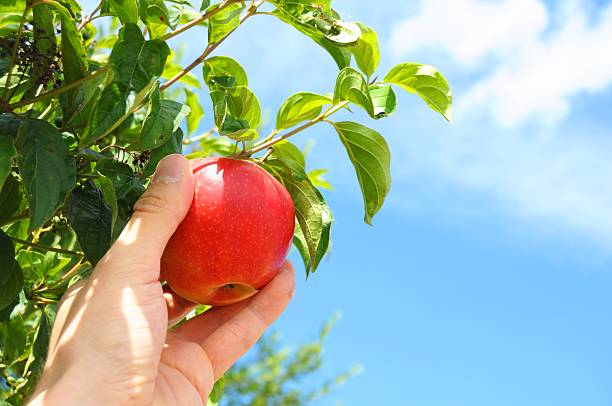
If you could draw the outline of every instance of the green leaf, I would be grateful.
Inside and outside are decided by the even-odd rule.
[[[314,186],[318,188],[322,188],[330,190],[334,190],[332,186],[323,176],[329,171],[326,169],[316,169],[308,172],[308,176],[311,182]]]
[[[367,82],[361,73],[351,67],[346,67],[338,74],[334,95],[334,104],[337,104],[343,101],[348,101],[353,103],[364,109],[370,116],[375,117],[373,103]]]
[[[324,36],[322,32],[309,26],[306,24],[302,24],[300,16],[304,10],[303,5],[292,10],[290,7],[280,7],[273,11],[273,15],[274,15],[284,22],[291,25],[299,31],[308,36],[330,54],[340,70],[350,65],[351,61],[351,52],[349,48],[344,46],[340,46]],[[313,7],[309,7],[307,12],[312,13],[314,9]]]
[[[33,373],[34,377],[30,379],[37,379],[41,373],[47,358],[50,336],[51,335],[52,321],[48,314],[48,307],[45,307],[42,312],[41,316],[32,348],[31,356],[28,362],[30,369]]]
[[[298,93],[289,97],[282,105],[277,115],[276,125],[276,129],[280,130],[292,127],[304,121],[311,120],[317,117],[322,111],[322,107],[328,104],[332,104],[333,100],[327,96],[305,92],[303,93]]]
[[[218,86],[227,87],[248,86],[248,80],[246,72],[240,64],[232,58],[225,56],[217,56],[206,59],[203,65],[203,77],[205,82],[211,90],[216,89]]]
[[[77,30],[75,23],[71,16],[66,13],[61,13],[61,51],[62,65],[64,76],[64,84],[70,84],[82,78],[88,70],[87,54],[81,36]],[[64,112],[64,116],[71,116],[76,109],[77,99],[79,92],[77,88],[66,92],[67,108]]]
[[[355,23],[345,22],[339,19],[337,14],[327,13],[318,7],[311,5],[298,5],[289,3],[285,3],[281,5],[277,5],[277,8],[274,12],[277,16],[313,38],[324,38],[338,46],[349,46],[354,44],[359,40],[360,32],[359,26]]]
[[[240,22],[240,15],[245,7],[240,4],[234,3],[226,7],[221,11],[214,15],[209,19],[208,38],[208,43],[212,44],[217,42],[239,26]],[[218,7],[218,5],[214,5],[213,7]]]
[[[223,135],[228,137],[235,141],[251,141],[255,140],[260,136],[257,130],[249,128],[238,129],[233,131],[229,131],[233,127],[228,127],[228,131],[225,133]]]
[[[15,258],[15,253],[14,244],[6,234],[5,232],[0,229],[0,264],[3,264],[0,268],[0,310],[4,309],[11,304],[17,298],[23,287],[23,275],[20,267]]]
[[[139,9],[140,17],[145,24],[152,23],[152,24],[159,23],[169,26],[170,22],[170,17],[168,9],[163,0],[139,0],[140,10]]]
[[[40,60],[50,61],[55,60],[58,51],[54,21],[54,16],[49,5],[43,4],[32,8],[32,29],[34,38],[33,44]],[[30,98],[36,95],[41,82],[47,82],[46,76],[49,68],[49,63],[38,63],[31,66],[29,71],[30,77],[30,88],[24,97]]]
[[[22,193],[19,186],[19,182],[11,173],[0,190],[0,221],[3,221],[9,218],[18,211],[22,200]]]
[[[2,342],[3,346],[2,357],[2,363],[6,365],[10,365],[21,357],[26,348],[27,340],[27,331],[21,316],[17,316],[5,324],[0,325],[0,330],[2,333],[3,338]]]
[[[112,211],[104,199],[103,193],[100,189],[96,188],[93,182],[88,182],[80,188],[73,191],[68,202],[68,219],[77,236],[80,245],[88,260],[94,265],[103,257],[110,247],[112,235]]]
[[[44,120],[28,119],[23,122],[19,129],[15,147],[19,153],[17,163],[27,192],[30,209],[30,231],[40,227],[52,216],[58,208],[62,206],[68,194],[75,184],[76,180],[76,169],[75,160],[70,154],[57,129]]]
[[[16,152],[13,143],[13,139],[7,134],[0,132],[0,189],[11,172],[12,168],[12,161],[15,156]],[[1,125],[0,130],[2,130]]]
[[[111,236],[114,235],[114,230],[115,224],[117,220],[118,214],[118,206],[117,197],[115,191],[114,186],[111,180],[107,177],[102,174],[98,174],[98,177],[100,185],[100,190],[106,203],[107,203],[111,210],[111,219],[110,230]]]
[[[452,93],[447,81],[438,70],[434,67],[417,63],[404,63],[396,66],[386,75],[384,82],[397,85],[409,92],[419,95],[433,110],[438,112],[444,116],[447,121],[452,121]]]
[[[254,139],[255,133],[252,131],[242,131],[249,129],[255,130],[259,125],[261,118],[261,108],[258,100],[255,94],[249,88],[242,86],[229,88],[220,88],[211,92],[210,94],[213,105],[215,124],[219,130],[220,134],[244,140],[245,135],[249,139]]]
[[[360,37],[356,44],[350,48],[359,68],[365,75],[369,77],[375,72],[380,60],[380,53],[377,34],[373,29],[361,23],[356,23],[360,31]]]
[[[183,139],[183,131],[179,128],[174,133],[167,142],[152,151],[149,159],[144,169],[143,174],[145,177],[149,177],[154,173],[158,163],[164,157],[171,154],[182,153]]]
[[[206,10],[210,5],[210,0],[202,0],[199,11],[203,11]]]
[[[12,303],[11,303],[2,310],[0,310],[0,323],[2,323],[10,320],[12,314],[15,307],[19,304],[20,300],[19,299],[19,294],[13,301]]]
[[[218,403],[220,402],[225,390],[225,380],[223,376],[221,378],[216,381],[211,392],[209,396],[209,399],[211,402]]]
[[[327,250],[329,245],[329,237],[331,225],[333,218],[330,211],[321,194],[312,184],[303,169],[292,159],[281,159],[273,157],[265,161],[264,168],[282,183],[289,192],[294,203],[297,224],[294,242],[303,258],[307,273],[315,272]]]
[[[102,93],[93,111],[87,128],[80,142],[81,146],[87,146],[92,144],[99,139],[104,137],[112,132],[118,127],[133,113],[133,109],[140,106],[144,101],[151,91],[159,85],[157,81],[152,81],[132,98],[129,89],[123,84],[113,83],[106,87]]]
[[[122,24],[132,23],[137,24],[139,16],[138,13],[138,4],[136,0],[109,0],[111,6],[114,11]]]
[[[160,99],[160,92],[158,87],[151,93],[148,112],[144,122],[138,143],[139,150],[146,150],[153,149],[165,143],[179,127],[183,119],[189,115],[190,111],[189,107],[173,100],[164,99]]]
[[[369,87],[370,94],[373,102],[374,111],[374,117],[378,119],[386,117],[395,112],[397,105],[396,96],[391,86],[376,84]]]
[[[143,178],[132,170],[130,166],[124,163],[115,161],[108,159],[100,159],[96,165],[96,171],[110,179],[113,185],[117,199],[118,209],[118,214],[114,229],[113,240],[120,234],[131,215],[133,210],[133,206],[145,190]]]
[[[380,210],[389,191],[391,182],[390,169],[390,151],[384,138],[377,132],[358,123],[352,122],[338,122],[333,124],[355,168],[364,199],[365,213],[364,221],[371,226],[374,215]]]
[[[192,92],[185,87],[184,90],[186,97],[185,103],[190,110],[190,113],[187,117],[187,124],[188,132],[191,133],[197,130],[199,126],[201,120],[204,115],[204,111],[202,106],[199,101],[199,97],[197,93]]]
[[[119,34],[119,38],[112,50],[109,61],[115,72],[114,82],[125,85],[128,90],[140,91],[150,84],[151,81],[162,75],[167,58],[170,54],[170,50],[168,46],[164,41],[158,40],[152,40],[146,41],[137,25],[133,24],[126,24],[121,30]]]
[[[274,151],[271,156],[278,158],[284,161],[291,161],[298,167],[303,171],[305,171],[306,165],[305,158],[301,151],[293,144],[286,140],[284,140],[277,143],[273,146]]]

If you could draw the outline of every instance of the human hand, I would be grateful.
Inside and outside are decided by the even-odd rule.
[[[168,240],[188,211],[193,195],[193,181],[188,161],[180,155],[171,155],[160,162],[151,185],[136,204],[134,214],[117,241],[94,269],[90,278],[74,285],[66,294],[59,305],[51,336],[47,363],[30,405],[185,405],[204,405],[215,381],[242,355],[249,349],[286,307],[293,293],[294,282],[293,267],[286,261],[277,277],[252,298],[234,305],[212,309],[184,323],[173,331],[168,332],[168,326],[181,319],[194,305],[163,289],[159,281],[161,255]]]

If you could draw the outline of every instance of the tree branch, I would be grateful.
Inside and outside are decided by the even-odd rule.
[[[238,26],[229,32],[215,43],[209,44],[201,55],[180,72],[163,84],[160,88],[161,92],[166,89],[181,79],[181,78],[200,64],[220,45],[239,27],[249,18],[253,16],[257,12],[257,8],[263,4],[265,0],[261,0],[252,5],[249,9],[240,19]]]
[[[287,139],[313,126],[318,123],[323,121],[333,114],[347,106],[349,103],[347,100],[336,105],[331,106],[329,109],[314,119],[281,136],[255,146],[250,150],[240,153],[240,156],[244,157],[248,157],[256,153],[267,149],[279,142]]]
[[[22,100],[13,104],[9,105],[10,109],[20,108],[29,105],[33,104],[51,97],[53,97],[77,87],[105,73],[109,70],[109,66],[104,66],[78,80],[64,86],[59,87],[50,91],[28,100]]]
[[[88,16],[83,19],[77,28],[77,31],[80,31],[88,24],[94,19],[94,15],[102,8],[103,2],[105,0],[101,0],[96,7]]]
[[[0,223],[0,227],[3,226],[11,224],[24,219],[28,218],[29,214],[30,213],[26,210],[13,216]]]
[[[28,246],[41,251],[48,252],[46,251],[54,252],[62,254],[75,256],[84,257],[84,254],[81,252],[61,249],[42,245],[17,238],[16,237],[8,236],[11,240],[17,243]]]

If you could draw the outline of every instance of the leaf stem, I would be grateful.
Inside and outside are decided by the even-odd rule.
[[[28,210],[22,211],[24,212],[19,213],[14,216],[7,219],[1,223],[0,222],[0,227],[14,223],[24,219],[28,218],[29,214]]]
[[[50,97],[53,97],[77,87],[107,72],[110,66],[104,66],[94,71],[87,75],[82,78],[63,86],[57,88],[28,100],[22,100],[13,104],[9,105],[9,108],[12,109],[20,108],[46,99]]]
[[[58,287],[67,280],[68,280],[78,273],[83,268],[81,267],[87,265],[82,263],[83,259],[84,258],[80,258],[76,264],[68,271],[61,276],[57,281],[48,286],[45,286],[40,289],[36,289],[36,293],[43,293]]]
[[[216,42],[208,45],[202,54],[180,72],[166,82],[160,87],[160,91],[163,91],[179,80],[185,75],[199,65],[240,26],[249,18],[253,16],[257,12],[257,8],[263,4],[265,0],[261,0],[252,5],[244,15],[240,19],[237,27],[234,28]]]
[[[344,101],[335,105],[334,105],[314,119],[306,123],[283,135],[258,145],[247,151],[242,152],[240,155],[244,157],[248,157],[256,153],[269,148],[279,142],[287,139],[313,126],[318,123],[323,121],[333,114],[346,107],[349,103],[348,101]]]
[[[96,7],[88,16],[83,19],[77,28],[77,31],[80,31],[88,24],[93,20],[96,13],[102,8],[103,2],[105,0],[101,0]]]
[[[208,137],[214,133],[218,130],[216,126],[206,132],[197,136],[188,138],[182,142],[185,145],[189,145],[195,142],[199,141]]]
[[[258,164],[260,165],[264,163],[274,151],[274,147],[270,147],[266,152],[262,158],[257,161]]]
[[[17,243],[28,246],[41,251],[47,251],[54,252],[62,254],[75,256],[84,257],[84,254],[81,252],[61,249],[47,246],[31,242],[14,237],[8,236],[12,240]]]

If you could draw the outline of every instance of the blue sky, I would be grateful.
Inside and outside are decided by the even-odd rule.
[[[514,405],[595,406],[612,405],[612,166],[610,137],[612,94],[612,7],[608,2],[580,1],[501,0],[335,1],[334,6],[349,20],[362,21],[378,30],[382,49],[381,75],[397,62],[417,61],[436,65],[450,81],[457,99],[453,125],[447,124],[414,96],[399,92],[399,110],[389,120],[373,122],[357,112],[356,117],[384,134],[392,149],[393,188],[385,206],[370,228],[362,222],[362,202],[354,172],[332,128],[321,126],[296,139],[299,145],[311,138],[317,142],[310,160],[311,168],[328,167],[334,191],[324,193],[335,214],[332,253],[313,277],[304,282],[301,271],[295,300],[276,325],[287,346],[315,338],[320,325],[339,309],[344,314],[327,342],[325,367],[318,379],[338,373],[359,362],[365,370],[318,405],[334,405],[341,399],[346,405],[495,406]],[[250,21],[216,52],[239,59],[249,73],[250,83],[272,118],[283,99],[296,91],[331,92],[337,71],[331,59],[309,40],[270,17],[260,15]],[[205,45],[205,30],[183,35],[185,63],[199,54]]]

